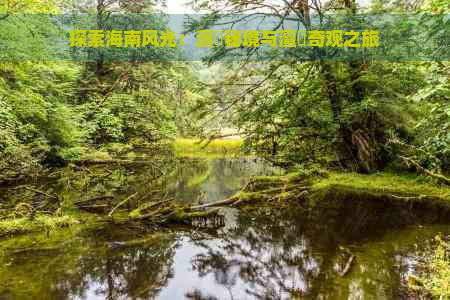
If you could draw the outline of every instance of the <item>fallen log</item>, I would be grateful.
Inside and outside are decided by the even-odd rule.
[[[219,209],[215,209],[206,211],[193,211],[188,207],[181,207],[173,206],[146,214],[132,217],[130,217],[124,222],[143,221],[156,224],[174,223],[179,224],[187,224],[192,225],[194,221],[200,221],[207,222],[208,219],[219,217],[223,217],[218,215]]]
[[[207,208],[213,207],[228,206],[237,206],[245,202],[257,201],[262,200],[271,201],[277,198],[276,194],[288,194],[293,199],[297,199],[307,194],[310,188],[302,185],[287,185],[281,188],[278,188],[263,190],[256,192],[242,192],[245,188],[237,194],[229,198],[215,202],[198,205],[190,207],[193,210],[201,210]],[[294,191],[299,193],[297,195],[293,194]],[[282,199],[280,197],[277,199]]]
[[[4,178],[0,179],[0,187],[6,187],[13,186],[27,181],[32,177],[28,175],[20,175],[10,178]]]
[[[161,224],[172,222],[182,224],[192,224],[192,222],[197,220],[206,224],[210,218],[218,217],[223,218],[218,212],[222,206],[236,206],[246,203],[271,202],[275,200],[280,200],[298,199],[308,193],[309,187],[303,182],[292,183],[287,180],[282,180],[283,187],[273,187],[256,192],[245,192],[253,182],[249,182],[242,188],[240,192],[229,198],[215,202],[198,205],[188,206],[184,206],[177,203],[172,199],[166,199],[155,202],[146,203],[131,212],[126,219],[116,221],[125,223],[134,221]],[[117,205],[118,207],[128,200],[126,199]],[[218,222],[219,225],[224,222]]]
[[[407,165],[413,165],[417,170],[425,175],[435,179],[440,182],[447,185],[450,185],[450,178],[448,178],[441,174],[436,174],[425,168],[415,161],[413,159],[402,156],[400,156],[401,159],[406,162]]]
[[[88,205],[78,206],[78,209],[83,210],[88,212],[101,213],[105,213],[110,206],[111,205],[105,204],[95,204],[93,205]]]

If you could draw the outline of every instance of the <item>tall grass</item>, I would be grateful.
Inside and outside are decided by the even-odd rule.
[[[210,142],[198,139],[178,138],[174,142],[173,146],[176,154],[180,156],[193,156],[212,155],[235,156],[240,154],[241,150],[242,140],[238,139],[229,140],[223,139],[214,140]]]

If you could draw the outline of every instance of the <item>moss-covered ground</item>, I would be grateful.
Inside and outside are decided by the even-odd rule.
[[[324,178],[315,178],[312,183],[310,192],[311,198],[318,200],[330,197],[337,197],[341,198],[352,197],[357,197],[361,199],[382,199],[396,201],[420,202],[432,206],[444,207],[450,210],[450,189],[448,186],[437,184],[424,177],[410,174],[396,174],[380,172],[375,174],[365,175],[353,173],[331,173]]]
[[[33,216],[20,217],[16,218],[11,218],[0,220],[0,238],[4,238],[31,233],[50,233],[59,229],[95,223],[101,220],[100,217],[92,214],[69,211],[62,215],[58,215],[40,214]]]
[[[376,193],[389,193],[407,196],[429,196],[438,199],[446,200],[450,202],[450,187],[443,185],[438,185],[431,182],[428,179],[421,176],[407,174],[403,175],[399,175],[390,173],[380,173],[365,175],[353,173],[331,173],[325,178],[321,178],[315,179],[312,187],[314,191],[336,187],[345,187],[360,190],[370,191]]]

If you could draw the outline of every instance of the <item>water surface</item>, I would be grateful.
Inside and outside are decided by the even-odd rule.
[[[6,251],[2,257],[0,298],[5,299],[291,299],[295,298],[308,299],[397,299],[406,298],[405,282],[408,275],[416,271],[429,246],[429,242],[438,232],[450,234],[449,225],[403,225],[392,230],[372,221],[355,224],[352,216],[323,219],[331,214],[313,214],[294,208],[287,211],[261,211],[237,214],[233,225],[224,230],[195,230],[166,232],[154,235],[138,235],[122,228],[108,228],[88,230],[68,239],[55,233],[54,239],[61,239],[53,247],[37,250],[27,249]],[[348,273],[343,276],[339,275],[352,254],[356,257]],[[132,238],[141,241],[130,246],[124,242]]]
[[[107,200],[115,204],[132,195],[137,194],[129,203],[130,209],[146,201],[153,201],[172,198],[178,201],[186,203],[211,202],[224,199],[232,195],[245,185],[251,176],[282,174],[284,170],[272,166],[262,159],[245,157],[241,158],[193,158],[173,157],[157,159],[149,157],[139,158],[133,163],[124,165],[116,164],[85,166],[72,166],[58,170],[48,178],[41,178],[25,184],[16,186],[0,187],[0,203],[13,207],[22,201],[47,202],[48,195],[58,197],[60,203],[66,201],[70,203],[82,201],[97,200]],[[59,203],[52,201],[54,205]]]
[[[275,209],[261,208],[251,212],[239,212],[233,209],[225,209],[226,223],[225,228],[161,229],[151,233],[118,226],[77,228],[0,240],[0,299],[296,299],[414,299],[405,286],[408,275],[417,272],[436,234],[450,235],[450,223],[427,217],[426,213],[386,202],[348,200],[339,202],[331,200],[313,205],[299,204],[289,209]],[[57,194],[64,199],[86,198],[110,195],[116,202],[135,192],[153,197],[173,198],[183,202],[205,202],[223,199],[233,194],[248,181],[250,176],[275,174],[281,171],[259,160],[247,159],[196,159],[164,163],[153,169],[140,166],[104,166],[89,170],[66,170],[58,179],[34,182],[34,188]],[[3,200],[13,203],[24,197],[34,197],[38,202],[39,196],[26,189],[8,189],[2,194]],[[354,257],[348,271],[342,274],[351,257]]]

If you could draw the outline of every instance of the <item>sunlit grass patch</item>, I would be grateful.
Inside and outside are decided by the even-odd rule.
[[[238,139],[219,139],[208,142],[207,140],[180,138],[177,138],[173,145],[176,154],[182,156],[223,155],[237,155],[240,153],[242,142],[242,140]]]

